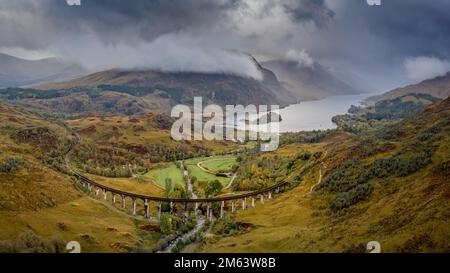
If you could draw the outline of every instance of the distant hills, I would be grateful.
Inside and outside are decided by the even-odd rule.
[[[273,72],[262,67],[254,60],[263,76],[263,80],[258,80],[251,78],[236,75],[212,73],[184,72],[167,72],[155,70],[143,69],[135,70],[113,69],[99,72],[83,77],[69,81],[54,83],[37,85],[33,87],[37,89],[47,90],[81,88],[99,88],[104,91],[110,91],[122,93],[127,93],[139,97],[151,95],[158,95],[164,98],[170,98],[177,103],[192,103],[194,96],[202,96],[206,103],[216,103],[221,105],[232,104],[274,104],[287,105],[293,101],[294,96],[281,85]]]
[[[450,95],[450,73],[447,73],[446,75],[423,81],[417,84],[411,85],[405,87],[399,88],[394,89],[388,92],[378,96],[374,96],[366,100],[370,104],[384,100],[388,100],[396,98],[401,97],[408,94],[427,94],[437,98],[444,99],[448,98]]]
[[[27,89],[21,88],[12,88],[0,90],[0,98],[15,102],[24,106],[74,116],[94,114],[117,114],[132,115],[150,112],[169,112],[173,105],[180,104],[193,105],[193,98],[201,95],[204,104],[233,105],[239,104],[246,105],[250,104],[261,105],[276,105],[285,106],[296,101],[295,96],[282,86],[273,72],[265,68],[254,60],[257,67],[263,76],[262,80],[231,74],[188,72],[168,72],[146,69],[110,69],[67,81],[39,84]]]
[[[296,96],[297,99],[302,100],[309,100],[322,99],[331,96],[356,94],[361,93],[345,82],[335,76],[323,66],[319,63],[315,63],[310,66],[300,66],[297,62],[288,60],[271,60],[262,63],[263,66],[273,71],[278,77],[283,84],[283,86]]]
[[[8,100],[15,99],[26,100],[26,105],[31,106],[36,103],[40,108],[63,113],[77,114],[94,113],[117,114],[133,114],[154,111],[162,112],[179,103],[192,104],[194,96],[202,96],[205,104],[215,103],[220,105],[235,104],[253,104],[274,104],[285,106],[301,100],[311,100],[320,99],[330,96],[352,94],[358,93],[355,89],[336,77],[320,64],[316,63],[311,67],[299,67],[296,62],[281,60],[274,60],[260,63],[253,58],[255,64],[263,76],[262,80],[231,74],[191,72],[170,72],[147,69],[113,69],[102,71],[87,75],[81,66],[64,63],[54,58],[33,61],[25,60],[0,53],[0,88],[31,86],[33,89],[4,91]],[[47,93],[44,97],[33,90],[50,90],[54,93]],[[4,98],[5,94],[0,94]]]
[[[55,58],[49,58],[38,60],[27,60],[0,53],[0,88],[21,86],[45,82],[58,81],[70,79],[84,74],[85,70],[81,66],[73,64],[69,64],[62,62]]]

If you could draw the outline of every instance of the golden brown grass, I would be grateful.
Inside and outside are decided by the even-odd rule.
[[[136,179],[132,178],[110,178],[94,175],[88,174],[84,174],[93,180],[103,185],[116,189],[129,192],[146,195],[155,196],[163,196],[163,189],[159,187],[154,184],[148,179],[140,182]]]
[[[136,223],[130,217],[125,214],[112,209],[106,204],[96,201],[88,197],[83,197],[73,201],[51,208],[40,210],[36,212],[0,212],[0,239],[14,239],[21,233],[27,230],[31,230],[45,238],[59,237],[66,241],[77,241],[81,243],[82,252],[129,252],[140,238],[137,232]],[[159,239],[160,235],[154,233],[154,244]]]

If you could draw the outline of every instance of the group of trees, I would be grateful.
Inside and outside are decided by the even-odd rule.
[[[143,96],[155,93],[155,91],[159,91],[159,95],[164,98],[170,98],[180,103],[183,98],[184,94],[184,90],[181,88],[175,88],[169,87],[159,84],[154,85],[148,85],[139,87],[127,85],[100,85],[97,87],[103,91],[113,91],[121,93],[124,93],[135,96]]]
[[[208,182],[208,183],[205,189],[205,194],[207,197],[211,197],[216,195],[223,189],[223,185],[221,184],[219,180],[215,180]]]
[[[323,179],[322,183],[318,186],[318,190],[323,190],[329,192],[336,193],[329,206],[334,210],[339,210],[350,206],[358,202],[367,198],[373,190],[372,179],[377,178],[386,179],[390,177],[403,177],[418,171],[432,162],[433,149],[425,148],[419,151],[415,151],[416,147],[409,147],[414,150],[413,154],[403,154],[410,150],[405,149],[390,157],[376,159],[373,163],[365,164],[361,161],[357,160],[350,160],[345,162],[331,172],[328,176]]]
[[[266,157],[255,157],[257,158],[249,157],[241,162],[238,175],[232,185],[233,190],[241,191],[252,190],[257,190],[268,186],[274,184],[287,175],[287,171],[288,160],[277,156],[268,156]]]
[[[368,168],[364,174],[368,178],[374,177],[381,178],[385,178],[391,176],[397,177],[401,177],[406,176],[415,172],[419,170],[427,165],[431,163],[432,152],[429,149],[415,156],[406,158],[402,158],[398,156],[388,158],[384,158],[375,160],[373,164]]]
[[[315,130],[310,132],[306,132],[286,133],[282,135],[281,136],[280,141],[280,145],[284,145],[298,143],[300,144],[317,143],[319,142],[326,137],[331,133],[335,131],[334,129],[331,129],[327,130]]]
[[[333,198],[330,204],[330,208],[335,211],[341,210],[359,202],[360,201],[364,200],[372,193],[373,189],[373,185],[370,183],[363,183],[365,184],[360,184],[348,191],[339,193]]]
[[[51,99],[61,97],[77,91],[78,90],[70,90],[72,89],[64,90],[48,90],[44,92],[41,90],[34,89],[12,88],[8,88],[6,89],[0,89],[0,98],[8,100],[32,99]]]
[[[149,160],[149,161],[154,163],[159,162],[163,162],[176,161],[184,159],[189,158],[200,156],[206,156],[210,155],[210,151],[206,148],[202,147],[193,147],[189,145],[184,144],[180,144],[174,147],[170,147],[165,145],[155,144],[149,144],[142,148],[146,151],[145,152],[142,157]]]
[[[410,94],[408,95],[390,100],[383,100],[376,103],[374,107],[374,111],[366,113],[366,119],[369,120],[395,119],[402,119],[410,116],[422,110],[426,107],[420,100],[427,100],[431,102],[435,102],[439,99],[427,94]],[[407,96],[414,97],[418,101],[405,100],[403,98]]]
[[[373,128],[380,129],[390,124],[395,123],[411,116],[423,110],[426,106],[426,101],[432,103],[437,101],[438,99],[432,96],[425,94],[407,94],[407,95],[390,100],[384,100],[377,102],[374,106],[368,107],[359,107],[352,105],[348,111],[349,114],[342,115],[338,115],[332,118],[332,121],[337,124],[339,129],[350,132],[350,133],[359,134]]]
[[[15,172],[21,168],[26,166],[26,162],[21,158],[13,157],[7,157],[0,161],[0,172],[7,173]]]
[[[108,167],[93,166],[86,164],[82,164],[81,166],[83,170],[84,171],[88,173],[100,176],[115,178],[127,178],[132,176],[132,174],[128,166],[122,165],[123,166],[118,166],[112,165],[114,166]]]
[[[195,217],[190,217],[190,221],[185,221],[181,218],[179,216],[167,213],[163,213],[161,217],[160,224],[160,229],[163,234],[179,234],[184,233],[188,231],[194,227],[196,223],[195,221]]]
[[[88,143],[82,143],[76,147],[74,159],[79,163],[79,167],[86,172],[98,175],[110,177],[129,177],[132,175],[128,167],[130,163],[134,172],[139,173],[146,172],[153,167],[154,163],[167,162],[180,160],[186,158],[198,156],[204,156],[209,154],[209,150],[199,147],[194,149],[188,145],[182,144],[172,147],[156,144],[151,144],[140,146],[127,146],[123,147],[111,146],[101,146]]]
[[[227,236],[228,235],[232,235],[240,231],[241,227],[232,219],[227,215],[226,213],[224,217],[217,220],[212,227],[211,230],[212,233],[218,235],[223,235]]]
[[[298,170],[298,173],[291,182],[298,183],[302,178],[304,174],[303,171],[308,172],[310,168],[306,168],[311,162],[321,156],[321,153],[312,154],[311,152],[305,151],[290,157],[281,157],[277,155],[273,156],[266,156],[250,155],[239,158],[239,171],[237,176],[232,185],[232,189],[238,191],[248,191],[261,189],[279,182],[285,179],[290,175]],[[300,165],[304,167],[302,171],[297,169]]]

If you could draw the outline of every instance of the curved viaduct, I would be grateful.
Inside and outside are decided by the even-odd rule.
[[[162,212],[162,203],[169,203],[172,211],[174,204],[181,204],[185,212],[188,212],[188,204],[194,204],[194,210],[196,214],[200,205],[206,204],[206,218],[210,220],[213,218],[213,204],[220,204],[220,217],[222,218],[225,212],[227,203],[231,203],[231,212],[235,213],[239,204],[241,209],[245,210],[247,207],[247,201],[249,198],[251,207],[255,207],[255,200],[259,199],[262,204],[266,198],[271,199],[276,194],[280,193],[280,190],[286,186],[288,182],[284,181],[260,190],[248,193],[221,197],[192,199],[187,199],[169,198],[145,195],[128,192],[112,188],[101,184],[90,179],[71,168],[68,156],[73,149],[73,147],[79,143],[80,139],[78,134],[74,133],[77,139],[68,152],[65,157],[67,167],[79,180],[85,189],[90,193],[94,192],[95,196],[99,196],[102,192],[104,200],[108,200],[108,195],[111,195],[111,201],[114,206],[117,202],[117,196],[121,197],[121,205],[122,209],[127,209],[127,198],[131,200],[132,204],[131,208],[133,216],[137,216],[137,203],[140,199],[144,205],[144,211],[143,215],[145,219],[150,219],[150,202],[156,202],[158,209],[157,219],[160,220]]]

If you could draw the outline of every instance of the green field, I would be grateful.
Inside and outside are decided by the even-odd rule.
[[[231,164],[229,168],[230,170],[235,161],[235,157],[231,156],[214,156],[212,157],[207,157],[190,159],[185,161],[185,164],[191,175],[195,176],[200,181],[205,181],[209,182],[215,180],[219,180],[222,185],[226,186],[229,182],[230,178],[223,177],[219,177],[209,173],[205,172],[199,168],[198,169],[197,163],[202,162],[202,166],[207,168],[212,171],[223,169]]]
[[[214,157],[206,159],[200,165],[207,169],[214,172],[230,172],[232,171],[232,167],[236,162],[236,157],[234,156],[225,156],[221,157]]]
[[[172,187],[177,184],[184,186],[185,183],[183,178],[183,174],[182,170],[177,167],[174,163],[169,163],[166,167],[153,170],[149,171],[145,176],[153,180],[156,185],[162,188],[165,188],[165,182],[166,178],[170,178],[172,181]]]

